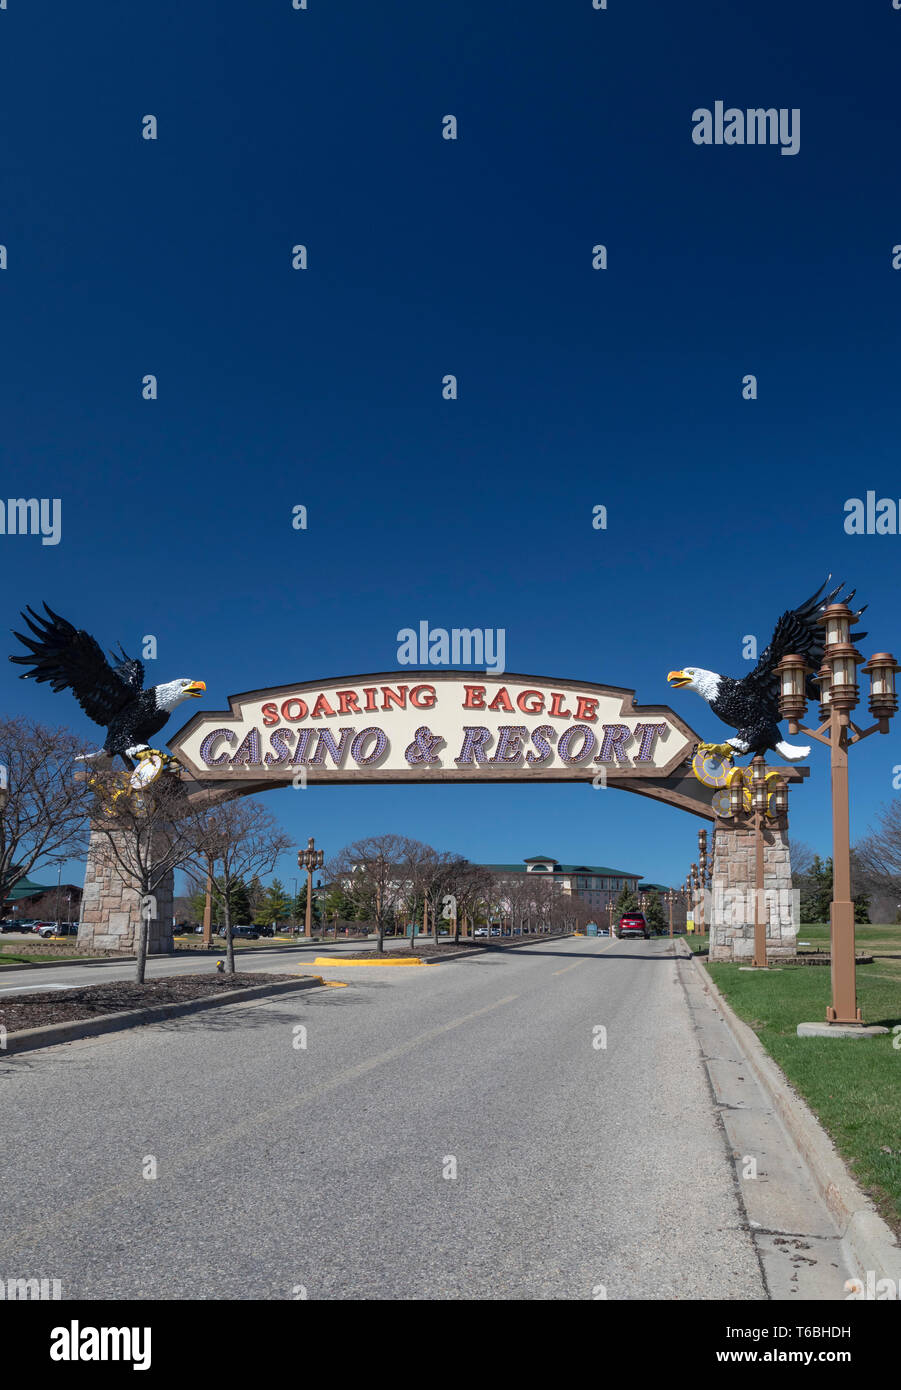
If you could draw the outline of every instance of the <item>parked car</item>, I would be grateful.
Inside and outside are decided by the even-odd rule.
[[[78,931],[78,923],[60,923],[58,927],[56,923],[42,923],[38,930],[38,934],[45,939],[56,936],[70,936],[77,935]]]
[[[233,939],[259,939],[260,932],[254,927],[243,925],[232,927],[232,935]],[[217,935],[222,938],[226,938],[226,928],[223,926],[217,930]]]
[[[640,913],[633,913],[621,916],[619,920],[617,933],[618,937],[640,936],[647,940],[651,936],[644,915]]]
[[[487,927],[477,927],[473,933],[474,937],[487,937],[489,934]]]

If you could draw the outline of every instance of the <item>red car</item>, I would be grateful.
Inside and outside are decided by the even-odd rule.
[[[622,916],[619,920],[617,934],[619,938],[634,936],[640,936],[648,940],[650,935],[645,918],[642,913],[632,913]]]

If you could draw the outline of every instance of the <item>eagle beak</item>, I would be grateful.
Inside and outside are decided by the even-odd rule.
[[[684,672],[677,670],[668,673],[667,680],[675,689],[690,683],[690,677],[686,676]]]
[[[186,687],[185,694],[192,697],[199,698],[201,694],[207,690],[204,681],[193,681]]]

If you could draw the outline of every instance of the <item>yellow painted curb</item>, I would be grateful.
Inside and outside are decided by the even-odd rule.
[[[326,987],[335,987],[339,988],[348,987],[346,982],[333,981],[329,980],[329,981],[322,980],[321,983]]]
[[[371,961],[349,960],[334,960],[330,958],[316,957],[313,964],[317,966],[336,966],[341,969],[356,966],[362,966],[366,968],[375,967],[384,967],[388,966],[397,967],[409,966],[418,967],[424,966],[426,962],[419,960],[375,960]]]

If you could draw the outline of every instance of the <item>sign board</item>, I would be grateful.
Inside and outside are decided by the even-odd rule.
[[[637,705],[631,689],[511,674],[485,676],[481,672],[407,671],[333,679],[257,690],[230,697],[228,711],[198,712],[169,742],[174,756],[199,779],[285,783],[302,782],[565,781],[658,778],[668,775],[691,754],[698,737],[669,707]]]

